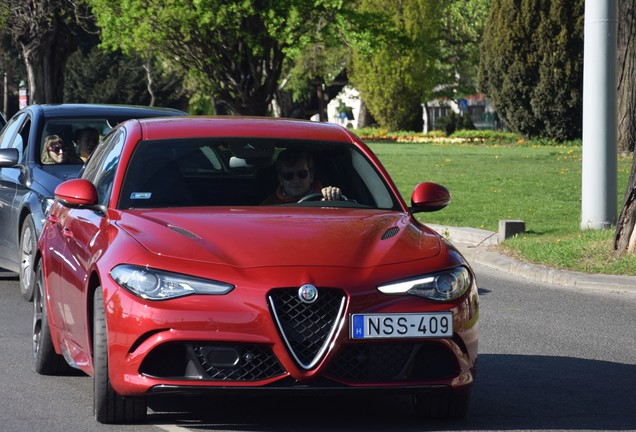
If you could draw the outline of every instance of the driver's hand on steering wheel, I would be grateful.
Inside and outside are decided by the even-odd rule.
[[[321,192],[323,196],[323,201],[342,200],[343,198],[342,191],[337,187],[329,186],[321,189]]]

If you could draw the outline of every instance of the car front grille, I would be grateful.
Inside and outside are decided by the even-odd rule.
[[[343,319],[346,298],[342,290],[322,288],[318,290],[318,298],[312,303],[306,303],[300,300],[298,288],[273,289],[269,294],[268,298],[275,321],[288,350],[297,363],[304,369],[311,369],[322,359],[336,331]]]
[[[459,372],[459,366],[453,353],[448,349],[440,344],[432,343],[413,344],[411,341],[402,343],[371,343],[346,345],[336,354],[327,371],[327,375],[335,379],[356,383],[414,381],[441,379],[456,376]]]

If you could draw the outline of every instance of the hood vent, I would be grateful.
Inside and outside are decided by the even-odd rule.
[[[397,235],[400,229],[397,227],[393,227],[389,229],[383,234],[383,235],[381,239],[384,240],[391,238]]]
[[[167,225],[167,227],[176,232],[188,238],[196,240],[200,240],[201,238],[193,233],[185,229],[175,226],[171,225]]]

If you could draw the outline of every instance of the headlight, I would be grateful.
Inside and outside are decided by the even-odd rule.
[[[378,286],[379,291],[388,294],[409,294],[440,301],[448,301],[456,299],[465,293],[471,285],[471,275],[467,268],[462,266],[439,272],[421,276],[416,278]]]
[[[112,269],[110,273],[114,280],[121,286],[136,295],[145,299],[154,300],[160,300],[169,299],[194,294],[207,294],[220,295],[229,293],[234,287],[233,285],[221,282],[193,277],[139,266],[129,265],[119,265]]]

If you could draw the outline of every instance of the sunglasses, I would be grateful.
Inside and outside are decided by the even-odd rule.
[[[281,176],[284,180],[288,181],[292,180],[295,176],[302,180],[306,179],[309,175],[309,171],[305,169],[294,172],[290,171],[281,173]]]
[[[62,152],[66,152],[67,150],[67,148],[62,146],[53,146],[49,148],[49,151],[54,153],[58,154]]]

